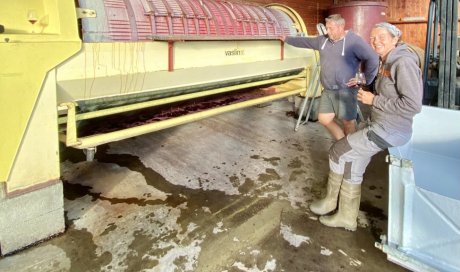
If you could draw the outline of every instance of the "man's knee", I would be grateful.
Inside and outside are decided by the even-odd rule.
[[[356,131],[356,124],[355,120],[342,120],[344,127],[344,131],[347,135]]]
[[[330,123],[334,121],[335,115],[334,113],[319,113],[318,117],[318,121],[323,125],[326,126],[330,124]]]
[[[348,126],[352,127],[350,126],[355,126],[356,122],[356,120],[352,119],[353,120],[348,120],[342,119],[342,121],[344,125],[344,126]]]

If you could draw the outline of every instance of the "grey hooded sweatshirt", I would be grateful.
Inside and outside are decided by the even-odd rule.
[[[421,72],[418,63],[418,59],[417,55],[409,50],[407,45],[403,44],[398,44],[396,48],[390,51],[385,62],[381,63],[375,86],[376,95],[373,100],[371,115],[371,129],[379,136],[392,146],[398,146],[406,143],[410,138],[412,134],[412,129],[413,117],[421,111],[422,106],[423,86]]]
[[[362,38],[348,30],[344,38],[335,42],[329,39],[327,35],[323,35],[315,37],[286,37],[285,42],[296,47],[307,48],[320,51],[320,58],[321,74],[320,78],[322,86],[326,89],[331,90],[341,90],[350,88],[346,84],[350,79],[355,77],[355,75],[358,70],[360,61],[364,63],[364,73],[366,78],[366,82],[369,84],[373,81],[377,73],[378,67],[378,56],[373,50]]]

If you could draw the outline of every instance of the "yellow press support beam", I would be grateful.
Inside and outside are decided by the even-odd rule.
[[[91,148],[102,144],[125,139],[153,132],[191,122],[195,121],[230,111],[256,105],[298,94],[306,90],[304,88],[288,91],[287,91],[263,97],[229,105],[200,112],[190,114],[179,117],[153,123],[109,133],[77,138],[76,142],[71,144],[74,148],[83,149]],[[66,140],[64,135],[60,135],[62,140]],[[77,132],[69,132],[72,135]]]

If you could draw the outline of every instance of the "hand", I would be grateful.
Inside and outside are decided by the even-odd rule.
[[[367,105],[371,105],[373,104],[373,100],[375,96],[375,95],[370,92],[365,91],[359,88],[357,96],[358,101],[362,102],[362,103]]]
[[[358,80],[356,78],[352,78],[345,84],[349,87],[358,87]]]
[[[347,86],[350,87],[359,87],[364,86],[366,85],[366,81],[365,74],[362,72],[357,72],[354,78],[352,78],[347,82]]]

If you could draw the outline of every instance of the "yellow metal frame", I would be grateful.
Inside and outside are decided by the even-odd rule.
[[[295,26],[298,31],[303,33],[306,35],[308,34],[306,26],[302,18],[296,11],[289,7],[284,5],[273,3],[275,4],[269,4],[265,7],[269,7],[283,12],[289,16],[295,23]]]
[[[268,7],[279,10],[288,15],[295,23],[295,27],[298,31],[298,32],[302,33],[306,36],[308,36],[308,33],[307,28],[301,16],[293,9],[287,6],[275,3],[271,4],[266,5],[266,7]],[[313,53],[315,57],[315,64],[318,64],[319,57],[319,53],[320,52],[316,51]],[[322,88],[319,84],[317,92],[318,96],[321,94]],[[307,94],[302,92],[301,96],[305,96]]]
[[[56,137],[57,117],[54,110],[51,116],[42,105],[55,102],[56,85],[46,82],[48,77],[54,79],[54,75],[49,74],[55,67],[80,50],[81,46],[81,41],[79,37],[74,1],[65,0],[17,0],[11,1],[0,10],[0,17],[5,27],[5,32],[0,34],[0,100],[0,116],[2,123],[0,134],[0,182],[7,182],[7,192],[22,189],[52,180],[59,179],[59,164],[58,143],[48,140]],[[29,167],[30,161],[43,160],[43,156],[53,159],[46,168],[31,174]],[[36,10],[39,21],[33,27],[27,20],[27,14],[31,9]],[[43,142],[37,145],[38,139],[48,139]],[[26,160],[22,158],[27,158],[29,162],[21,166]],[[36,131],[41,126],[47,129]]]
[[[191,122],[226,112],[243,108],[275,100],[305,92],[305,87],[285,91],[271,95],[217,108],[191,114],[153,123],[108,133],[79,138],[77,130],[77,121],[106,116],[119,113],[155,106],[207,96],[247,88],[296,79],[304,79],[308,78],[310,69],[306,68],[304,71],[297,75],[290,76],[231,86],[168,98],[161,99],[108,109],[88,113],[76,114],[76,103],[64,103],[59,106],[57,110],[67,110],[67,117],[60,117],[60,123],[66,123],[66,133],[61,133],[59,137],[62,142],[69,146],[80,149],[86,149],[95,147],[102,144],[129,138]]]
[[[295,75],[260,81],[249,83],[219,88],[211,90],[165,98],[123,106],[78,114],[75,115],[75,107],[78,104],[72,103],[62,103],[58,109],[61,110],[65,109],[69,111],[68,115],[59,118],[59,124],[70,123],[77,121],[92,119],[115,114],[152,107],[172,103],[189,100],[212,95],[229,92],[245,88],[249,88],[284,81],[305,77],[306,75],[308,81],[310,67],[306,69],[307,73],[303,72],[299,75]],[[67,120],[73,113],[75,120]]]

